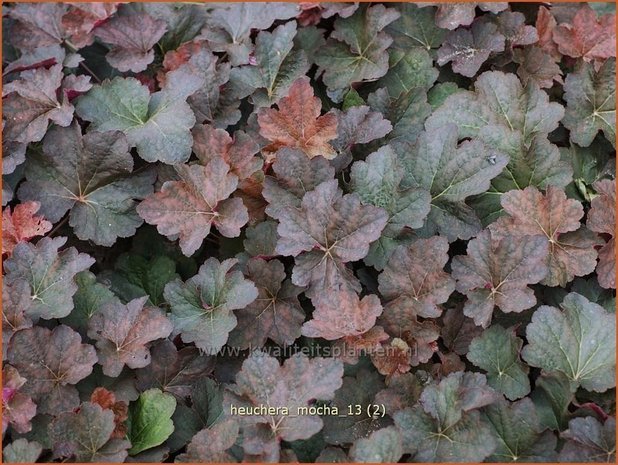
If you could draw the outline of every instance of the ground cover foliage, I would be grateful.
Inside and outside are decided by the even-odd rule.
[[[206,4],[4,4],[3,9],[3,456],[5,461],[134,462],[261,462],[615,461],[615,13],[613,4],[402,3]]]

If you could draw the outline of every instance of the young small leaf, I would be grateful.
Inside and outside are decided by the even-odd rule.
[[[174,431],[174,426],[171,417],[176,407],[176,400],[172,395],[164,393],[157,389],[151,389],[142,393],[137,401],[131,404],[129,408],[129,414],[127,422],[127,437],[132,445],[128,453],[133,456],[143,451],[157,446],[163,443],[170,435]]]

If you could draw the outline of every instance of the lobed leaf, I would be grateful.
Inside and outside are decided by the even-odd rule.
[[[169,336],[173,329],[172,324],[158,308],[148,307],[144,308],[147,299],[144,297],[130,301],[125,306],[116,300],[104,303],[88,322],[88,336],[96,341],[97,353],[99,362],[103,367],[103,374],[112,377],[118,377],[125,365],[133,369],[142,368],[150,364],[151,358],[147,344],[155,340]]]
[[[529,344],[522,350],[522,357],[528,364],[542,368],[549,372],[560,372],[573,382],[590,391],[603,392],[615,386],[615,342],[612,336],[615,331],[615,318],[602,307],[589,301],[584,297],[575,293],[570,293],[564,299],[560,309],[543,305],[534,314],[531,322],[526,329],[526,334]]]
[[[159,232],[169,237],[179,237],[179,244],[184,255],[189,256],[196,252],[210,232],[211,225],[215,225],[221,234],[227,237],[236,237],[240,235],[240,228],[248,222],[248,212],[241,199],[228,197],[235,191],[238,184],[238,178],[230,172],[230,168],[221,157],[216,157],[205,166],[199,165],[178,165],[174,168],[181,180],[175,181],[166,181],[158,192],[146,198],[137,208],[137,213],[149,223],[157,226]]]
[[[77,390],[74,385],[89,375],[92,371],[97,359],[95,348],[88,344],[82,344],[80,335],[67,326],[61,324],[52,330],[39,326],[18,331],[10,340],[7,353],[7,359],[27,380],[23,387],[23,392],[31,397],[37,404],[37,413],[59,414],[64,411],[71,410],[79,405],[79,399]]]
[[[151,170],[133,171],[134,164],[124,134],[118,131],[101,133],[92,131],[82,137],[80,126],[75,123],[68,128],[52,128],[44,138],[42,154],[30,158],[26,171],[26,180],[17,193],[22,200],[35,200],[41,204],[41,213],[52,222],[57,222],[70,210],[69,221],[79,239],[92,241],[98,245],[111,246],[118,238],[131,237],[142,223],[135,210],[137,203],[151,194],[155,173]]]
[[[230,331],[236,327],[237,319],[232,311],[244,308],[255,300],[258,296],[258,290],[252,282],[244,278],[240,271],[231,271],[232,267],[236,264],[236,260],[231,259],[220,262],[214,258],[209,258],[200,268],[198,274],[183,283],[178,279],[167,284],[165,288],[164,295],[171,307],[170,319],[174,327],[174,334],[180,333],[182,340],[187,343],[194,342],[198,348],[206,352],[210,355],[215,355],[227,341]]]

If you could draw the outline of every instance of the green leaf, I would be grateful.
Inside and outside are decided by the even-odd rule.
[[[593,417],[586,417],[584,418],[574,418],[569,423],[569,428],[565,431],[561,433],[561,438],[568,440],[560,453],[559,460],[566,462],[603,462],[614,463],[616,459],[616,423],[615,418],[610,417],[602,424]]]
[[[603,131],[605,138],[615,146],[616,128],[615,70],[616,66],[615,58],[609,58],[596,72],[593,64],[582,62],[579,69],[567,76],[564,85],[565,93],[564,97],[567,103],[566,113],[562,121],[566,128],[570,130],[570,140],[579,145],[585,147],[589,146],[599,131]]]
[[[187,343],[194,342],[197,347],[213,355],[217,353],[226,342],[230,331],[235,328],[237,321],[236,317],[232,311],[246,307],[258,297],[258,290],[252,282],[245,279],[240,271],[230,271],[237,261],[232,259],[221,262],[214,258],[210,258],[201,266],[197,275],[191,278],[184,283],[178,279],[167,284],[164,291],[164,295],[171,307],[171,313],[170,318],[174,326],[175,333],[180,333],[182,340]]]
[[[218,3],[208,17],[207,26],[202,31],[201,37],[207,40],[211,49],[215,52],[224,52],[228,54],[232,66],[236,66],[249,63],[249,56],[252,50],[251,33],[253,29],[264,30],[270,28],[275,21],[292,18],[298,15],[300,11],[299,4],[266,2],[260,3],[240,2],[238,3]]]
[[[98,282],[96,276],[92,273],[88,271],[79,272],[75,277],[75,282],[78,286],[78,290],[73,297],[74,308],[69,315],[62,319],[62,323],[66,324],[77,330],[82,334],[85,334],[87,329],[90,318],[98,311],[100,307],[106,303],[118,299],[115,295],[109,288]]]
[[[345,94],[344,99],[342,105],[342,110],[345,111],[353,107],[357,106],[361,106],[365,105],[365,101],[363,99],[354,88],[349,88],[351,89]]]
[[[449,96],[457,92],[459,89],[456,83],[452,82],[445,82],[443,83],[439,83],[432,87],[427,96],[428,101],[432,108],[434,110],[440,107]]]
[[[38,442],[34,441],[31,442],[24,438],[18,439],[9,444],[4,447],[2,452],[3,456],[3,463],[35,463],[42,453],[42,447]]]
[[[395,424],[399,429],[403,439],[403,449],[405,453],[412,453],[414,461],[451,461],[455,457],[460,461],[481,462],[495,450],[496,444],[491,435],[489,427],[483,422],[477,409],[494,402],[497,398],[496,393],[486,385],[485,375],[466,372],[456,372],[450,374],[439,383],[427,386],[421,395],[420,403],[413,407],[409,407],[394,414]]]
[[[77,101],[76,112],[81,118],[92,122],[90,130],[103,131],[118,130],[124,132],[130,145],[136,147],[139,155],[145,160],[150,162],[161,161],[168,164],[182,163],[188,160],[191,154],[192,140],[190,129],[195,123],[195,116],[185,100],[199,88],[201,80],[187,73],[182,68],[167,74],[166,83],[162,90],[151,95],[147,87],[134,78],[114,78],[94,87]]]
[[[387,145],[367,157],[365,161],[356,161],[352,167],[350,175],[351,181],[350,186],[352,191],[359,195],[363,203],[381,207],[386,210],[389,215],[389,220],[379,239],[371,244],[369,254],[363,261],[379,270],[383,269],[394,250],[399,244],[396,238],[407,228],[415,229],[422,227],[425,219],[430,210],[430,196],[428,192],[420,188],[401,189],[400,184],[404,174],[396,155],[391,147]]]
[[[468,413],[457,423],[449,427],[447,431],[417,405],[417,406],[397,412],[394,417],[396,426],[400,429],[403,440],[403,449],[405,453],[411,453],[414,461],[421,462],[449,462],[456,458],[461,461],[472,462],[480,462],[492,454],[495,449],[496,445],[489,428],[480,418],[479,412],[475,411]]]
[[[161,444],[170,436],[174,429],[174,425],[171,418],[176,408],[176,400],[172,395],[164,393],[157,389],[151,389],[142,393],[136,402],[130,405],[127,423],[127,436],[131,444],[130,455],[135,455],[143,451],[157,446]]]
[[[202,378],[195,383],[191,389],[190,395],[191,403],[191,407],[179,402],[172,418],[174,425],[174,431],[166,443],[171,448],[172,452],[180,449],[186,445],[196,433],[205,428],[211,427],[222,419],[224,415],[222,401],[223,403],[223,389],[213,379],[207,378]]]
[[[615,337],[616,323],[614,315],[598,305],[590,302],[584,297],[575,293],[570,293],[565,298],[560,309],[542,305],[534,314],[531,322],[526,329],[526,335],[529,343],[522,351],[523,359],[532,366],[539,367],[548,372],[562,372],[570,380],[590,391],[603,392],[615,386],[616,344]]]
[[[32,303],[28,308],[27,315],[34,320],[39,318],[48,319],[61,318],[66,316],[72,311],[74,304],[72,298],[79,288],[73,280],[76,274],[89,268],[96,261],[87,254],[80,253],[73,247],[58,251],[67,241],[67,237],[58,237],[54,238],[44,237],[36,245],[28,243],[21,243],[16,246],[11,257],[4,262],[5,279],[7,284],[11,284],[17,281],[24,281],[29,284]]]
[[[362,369],[354,376],[344,376],[342,387],[336,391],[334,400],[329,405],[338,408],[339,416],[330,415],[324,416],[324,425],[323,432],[326,443],[334,445],[347,445],[387,425],[383,418],[373,418],[367,415],[366,409],[368,405],[373,404],[376,394],[385,387],[378,372]],[[363,412],[358,415],[349,415],[349,411],[356,413],[357,405],[361,406]]]
[[[206,22],[207,12],[205,5],[184,3],[145,3],[143,4],[131,4],[135,8],[142,8],[152,17],[163,20],[167,23],[167,30],[159,42],[159,44],[164,51],[175,50],[182,44],[191,40],[198,35]]]
[[[368,80],[373,80],[382,76],[388,71],[388,54],[386,50],[392,44],[392,39],[383,29],[400,16],[396,10],[382,5],[376,5],[369,7],[362,6],[349,18],[339,18],[335,21],[334,30],[325,46],[316,53],[315,62],[320,67],[320,71],[324,71],[323,79],[328,88],[333,90],[346,88],[353,83]]]
[[[391,426],[373,432],[370,436],[361,438],[356,441],[350,450],[350,459],[356,463],[380,463],[389,462],[393,463],[398,462],[403,454],[401,435],[395,427]]]
[[[130,300],[138,297],[147,296],[149,297],[148,301],[151,305],[158,306],[164,302],[163,295],[163,291],[166,284],[178,276],[176,273],[176,263],[172,258],[162,255],[146,258],[141,255],[131,253],[127,253],[120,256],[115,265],[119,275],[116,279],[124,281],[125,285],[129,284],[133,286],[135,290]]]
[[[379,79],[376,84],[377,89],[383,87],[387,89],[390,96],[395,99],[399,98],[403,94],[408,94],[415,89],[421,89],[428,90],[433,84],[438,76],[438,71],[432,66],[433,62],[426,50],[416,48],[405,51],[395,50],[390,52],[389,69],[385,76]]]
[[[230,78],[242,86],[246,86],[252,96],[253,103],[257,106],[270,106],[286,95],[292,83],[297,79],[305,74],[309,67],[304,51],[293,50],[293,40],[296,34],[296,22],[289,22],[274,29],[273,33],[266,31],[262,31],[257,35],[254,54],[257,65],[250,65],[232,69]]]
[[[535,388],[531,395],[531,398],[535,404],[540,423],[542,427],[558,431],[564,430],[567,426],[568,420],[570,417],[569,407],[574,398],[574,391],[576,387],[561,372],[548,375],[543,375],[536,380],[535,384]]]
[[[528,186],[546,188],[549,184],[563,188],[572,180],[572,171],[567,163],[561,161],[558,148],[547,140],[547,135],[556,128],[564,113],[563,107],[555,102],[549,102],[549,96],[535,83],[529,83],[524,87],[515,74],[494,71],[481,74],[475,81],[475,92],[462,90],[449,96],[427,121],[427,130],[434,131],[446,124],[456,124],[459,129],[459,139],[472,138],[483,142],[492,149],[488,155],[492,160],[497,153],[509,157],[508,165],[494,178],[490,190],[474,201],[474,207],[480,215],[484,224],[488,224],[502,214],[500,198],[503,193],[513,189],[522,189]]]
[[[91,240],[97,245],[112,246],[118,238],[131,237],[143,222],[134,209],[138,202],[153,192],[154,170],[148,169],[133,174],[134,164],[124,134],[118,131],[101,133],[92,131],[82,137],[80,126],[75,122],[70,128],[55,127],[48,132],[43,142],[43,154],[32,154],[26,167],[26,182],[20,187],[18,194],[21,200],[35,200],[41,203],[40,213],[53,222],[57,222],[70,210],[69,222],[78,238],[84,240]]]
[[[389,94],[387,88],[381,88],[368,96],[368,103],[373,111],[383,113],[385,118],[392,123],[393,129],[388,135],[387,139],[390,141],[407,141],[411,143],[415,142],[424,129],[424,122],[431,112],[431,108],[427,101],[427,95],[425,89],[414,88],[407,92],[402,93],[396,98],[392,98]]]
[[[112,439],[111,435],[115,427],[114,414],[111,409],[103,409],[97,404],[87,402],[82,404],[77,412],[69,411],[57,416],[49,426],[49,432],[53,445],[55,456],[60,457],[74,457],[76,462],[123,462],[127,456],[127,449],[130,445],[128,441],[120,439]]]
[[[615,171],[615,159],[613,159],[614,150],[610,143],[603,137],[597,137],[593,143],[588,147],[580,147],[574,144],[564,148],[560,148],[561,158],[572,166],[573,172],[573,182],[566,186],[565,190],[570,198],[574,198],[580,201],[586,201],[590,202],[594,193],[592,186],[595,182],[607,176]]]
[[[540,424],[533,401],[527,398],[512,403],[502,400],[484,408],[481,415],[491,429],[491,434],[494,438],[497,446],[493,454],[487,460],[491,462],[503,462],[507,461],[520,462],[545,462],[554,461],[558,458],[556,453],[557,437],[551,432],[546,432],[542,435],[543,428]]]
[[[458,137],[462,137],[455,124],[447,124],[433,130],[421,133],[415,144],[405,143],[397,144],[394,148],[400,157],[405,172],[401,188],[422,188],[431,194],[431,208],[421,235],[426,236],[438,233],[453,241],[457,239],[469,239],[481,230],[480,222],[473,210],[465,204],[465,200],[473,195],[482,193],[489,189],[491,180],[499,174],[507,164],[508,158],[494,151],[478,140],[467,141],[457,144]]]
[[[472,340],[467,357],[472,363],[488,372],[488,384],[492,387],[505,395],[508,399],[513,400],[526,396],[530,391],[530,385],[528,377],[528,367],[520,361],[519,354],[524,341],[517,337],[513,330],[507,330],[498,325],[492,325],[478,337]]]
[[[401,15],[399,19],[387,26],[386,31],[393,37],[393,44],[390,49],[407,50],[414,48],[420,48],[431,52],[435,55],[435,50],[439,48],[443,41],[446,35],[446,31],[435,24],[435,8],[420,8],[416,5],[412,3],[399,3],[395,5]]]

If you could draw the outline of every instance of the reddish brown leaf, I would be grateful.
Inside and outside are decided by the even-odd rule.
[[[90,402],[98,405],[105,409],[113,410],[115,427],[110,438],[115,438],[120,439],[124,438],[127,432],[127,428],[124,423],[128,417],[128,407],[127,403],[121,401],[117,401],[114,393],[102,387],[97,387],[91,394]]]
[[[2,225],[2,255],[7,257],[11,255],[15,246],[21,242],[27,242],[35,236],[41,236],[51,230],[52,224],[41,216],[34,215],[40,209],[40,203],[35,201],[28,201],[20,204],[16,205],[13,211],[8,206],[3,212]]]
[[[36,405],[30,397],[20,392],[20,388],[26,383],[26,379],[20,376],[17,370],[12,365],[4,365],[2,373],[2,430],[3,438],[9,424],[16,433],[26,433],[32,429],[31,421],[36,414]]]
[[[580,220],[583,215],[583,208],[580,202],[567,198],[563,190],[553,186],[549,186],[545,195],[534,187],[528,187],[523,190],[514,190],[503,194],[501,201],[502,206],[508,215],[491,224],[490,228],[498,237],[515,236],[543,237],[549,245],[546,261],[549,270],[547,275],[540,283],[549,286],[564,286],[576,276],[583,276],[595,270],[597,253],[593,246],[599,245],[599,239],[595,233],[580,225]]]
[[[198,432],[187,446],[187,451],[176,458],[176,462],[203,463],[229,463],[235,461],[233,456],[225,451],[230,448],[235,444],[239,430],[238,424],[233,418],[228,418]]]
[[[388,340],[390,336],[379,326],[374,326],[369,331],[357,336],[350,336],[344,337],[334,342],[332,347],[333,351],[333,356],[340,359],[345,363],[354,365],[359,362],[359,357],[366,354],[370,354],[380,349],[384,341]]]
[[[62,18],[68,8],[67,4],[55,3],[45,3],[41,4],[33,3],[16,3],[11,9],[7,9],[6,14],[18,23],[11,26],[11,40],[13,44],[21,50],[32,51],[39,47],[41,47],[60,44],[67,34],[62,25]]]
[[[214,224],[222,235],[228,237],[236,237],[240,235],[240,229],[248,220],[248,213],[241,199],[228,197],[236,190],[238,178],[229,172],[230,168],[222,158],[214,158],[206,166],[196,165],[181,165],[175,166],[181,181],[166,181],[159,192],[145,199],[137,208],[138,214],[147,222],[156,226],[159,232],[169,237],[179,237],[180,246],[185,256],[191,256],[199,247],[210,231],[210,227]]]
[[[107,3],[100,2],[96,3],[72,3],[69,10],[62,18],[62,25],[66,32],[70,37],[71,43],[77,48],[81,48],[92,44],[94,40],[93,30],[115,13],[118,7],[117,3]]]
[[[163,68],[158,71],[156,77],[160,87],[164,86],[166,82],[166,77],[169,72],[177,69],[183,65],[189,62],[192,57],[205,50],[205,46],[204,42],[196,39],[192,41],[184,43],[174,50],[166,51],[163,61]]]
[[[228,343],[233,346],[253,349],[262,347],[269,338],[276,343],[284,346],[292,344],[301,334],[301,326],[306,316],[297,298],[303,289],[294,285],[287,279],[283,264],[277,260],[266,261],[260,258],[253,258],[247,262],[246,277],[254,282],[258,290],[258,297],[246,307],[237,313],[238,324],[230,335]]]
[[[158,308],[150,307],[143,308],[149,296],[131,300],[125,306],[117,301],[110,301],[101,306],[89,321],[88,336],[96,341],[97,353],[99,358],[99,362],[103,367],[103,373],[111,377],[119,376],[125,364],[132,369],[141,368],[148,365],[151,359],[148,343],[157,339],[169,336],[173,329],[172,324]]]
[[[331,180],[335,177],[335,169],[324,157],[316,157],[310,160],[301,150],[284,148],[277,152],[276,159],[272,165],[272,175],[265,177],[263,185],[263,195],[268,203],[265,211],[270,217],[278,219],[286,206],[299,207],[303,197],[306,193],[314,189],[323,182]]]
[[[596,182],[593,186],[599,195],[591,200],[591,207],[587,219],[587,227],[593,231],[611,236],[607,243],[599,250],[599,262],[596,269],[599,283],[602,287],[609,289],[615,289],[616,285],[615,276],[616,272],[615,253],[615,237],[616,221],[615,217],[616,195],[616,184],[615,180],[602,180]]]
[[[421,239],[408,246],[401,246],[395,250],[383,272],[379,275],[379,289],[382,294],[389,302],[385,307],[383,319],[396,325],[409,320],[416,316],[427,317],[438,317],[441,313],[441,309],[436,305],[444,303],[455,289],[455,281],[443,269],[448,260],[448,241],[443,237],[437,236],[427,239]],[[386,327],[388,333],[391,324]]]
[[[330,340],[335,340],[343,337],[358,336],[370,330],[375,324],[376,319],[382,312],[382,306],[377,296],[372,294],[359,299],[357,293],[349,289],[324,289],[322,294],[316,301],[312,319],[303,325],[302,334],[309,337],[318,337]]]
[[[261,169],[263,162],[261,158],[255,156],[259,151],[259,146],[254,139],[242,131],[236,131],[233,138],[223,129],[217,129],[213,126],[206,124],[195,126],[192,131],[193,139],[193,150],[196,155],[202,164],[206,165],[215,158],[220,157],[230,166],[230,172],[237,176],[240,181],[244,180],[249,177],[257,171]]]
[[[324,182],[305,195],[299,208],[287,206],[280,212],[278,232],[280,236],[276,250],[280,254],[296,257],[292,278],[293,283],[300,286],[310,285],[307,295],[312,299],[325,290],[334,287],[349,287],[360,290],[358,280],[344,264],[365,258],[369,250],[369,244],[379,238],[388,218],[385,210],[369,205],[361,205],[359,197],[355,194],[343,195],[336,180]]]
[[[194,384],[201,378],[206,378],[214,368],[216,358],[202,355],[197,347],[186,347],[179,350],[169,339],[164,339],[155,345],[151,351],[152,362],[147,366],[136,371],[137,379],[136,387],[141,392],[154,388],[160,389],[164,392],[171,393],[180,399],[190,395]]]
[[[412,320],[400,326],[398,333],[393,333],[390,335],[397,335],[407,343],[410,348],[411,364],[413,366],[428,362],[438,349],[438,345],[437,341],[440,335],[440,331],[438,326],[433,321],[429,320],[421,321]]]
[[[417,403],[421,394],[423,387],[420,377],[412,373],[405,373],[404,375],[389,379],[387,383],[387,388],[378,392],[374,400],[375,404],[384,405],[386,411],[390,416],[394,413],[407,407],[411,407]]]
[[[464,307],[464,314],[474,320],[476,324],[485,328],[491,323],[494,307],[498,307],[505,313],[522,311],[535,305],[536,301],[533,290],[526,286],[540,282],[547,274],[548,241],[541,236],[529,237],[511,237],[495,238],[489,230],[485,230],[468,243],[467,255],[454,257],[452,264],[452,275],[457,281],[457,290],[468,297]]]
[[[319,98],[314,96],[313,90],[307,78],[300,78],[292,84],[287,97],[282,98],[278,103],[278,110],[272,109],[261,109],[258,113],[258,121],[260,128],[260,134],[271,142],[263,151],[268,160],[272,160],[276,151],[284,146],[301,149],[310,159],[320,155],[328,159],[334,159],[338,154],[328,142],[337,138],[337,117],[332,113],[320,116],[322,104]]]
[[[287,415],[281,410],[255,415],[240,415],[236,417],[245,425],[244,430],[246,434],[252,425],[263,426],[268,434],[258,443],[253,455],[259,454],[265,442],[263,439],[292,441],[309,438],[322,429],[324,421],[316,414],[297,414],[299,408],[308,406],[315,400],[330,400],[334,398],[335,391],[342,386],[343,370],[343,362],[330,358],[310,358],[303,354],[297,354],[287,359],[281,367],[276,358],[260,352],[254,352],[243,362],[241,371],[236,375],[236,383],[228,387],[229,391],[224,394],[224,409],[230,413],[230,406],[258,408],[265,405],[289,409]],[[248,447],[245,441],[245,452]]]
[[[28,315],[28,311],[32,303],[30,289],[30,285],[24,280],[18,280],[12,283],[8,283],[3,279],[2,310],[2,339],[3,361],[6,357],[6,349],[11,338],[14,333],[22,329],[29,328],[33,325],[32,319]]]
[[[552,57],[553,61],[559,61],[561,57],[561,53],[558,50],[558,48],[553,38],[553,33],[557,25],[556,20],[550,11],[541,5],[538,12],[535,26],[539,37],[538,44],[541,49]]]
[[[6,121],[4,136],[9,139],[25,143],[41,141],[47,130],[49,122],[51,121],[62,127],[69,126],[73,118],[74,108],[63,91],[59,92],[64,75],[62,71],[63,66],[59,64],[48,69],[38,68],[22,72],[19,79],[6,84],[3,89],[3,115]]]
[[[110,65],[122,72],[143,72],[154,59],[154,52],[153,48],[166,31],[167,27],[166,22],[160,19],[155,19],[145,12],[139,12],[124,8],[117,15],[95,30],[96,37],[111,45],[111,50],[107,53],[106,58]]]
[[[596,13],[588,4],[583,4],[572,20],[572,24],[564,23],[557,26],[553,32],[553,38],[561,54],[576,58],[582,58],[588,62],[594,61],[601,62],[608,58],[616,56],[616,19],[615,14],[607,14],[598,19]]]
[[[554,81],[563,85],[562,72],[559,66],[547,52],[540,48],[535,46],[531,46],[515,50],[514,55],[514,61],[520,65],[516,71],[525,86],[530,80],[534,81],[542,88],[552,88]]]
[[[411,349],[405,341],[399,338],[395,338],[388,345],[383,345],[381,349],[371,354],[371,359],[378,372],[390,378],[400,374],[403,374],[409,371],[411,367]]]
[[[254,225],[266,219],[265,210],[267,206],[267,203],[262,194],[264,178],[265,178],[263,171],[260,170],[255,172],[252,176],[240,181],[238,189],[233,196],[242,199],[244,205],[248,212],[250,225]]]
[[[418,7],[425,7],[434,6],[438,7],[435,19],[436,24],[441,28],[453,30],[461,25],[466,26],[471,24],[475,18],[475,9],[477,6],[484,11],[490,11],[493,13],[497,13],[508,8],[508,3],[504,2],[482,2],[478,3],[472,2],[455,2],[451,3],[418,3]]]
[[[445,353],[438,351],[437,354],[440,360],[440,363],[433,364],[430,371],[434,379],[440,380],[446,377],[450,374],[459,371],[465,371],[467,365],[462,360],[459,355],[453,352]]]
[[[22,330],[14,334],[9,343],[8,352],[8,360],[27,380],[23,387],[24,393],[30,395],[37,404],[37,413],[59,414],[61,412],[71,410],[79,405],[79,398],[77,390],[74,385],[91,374],[97,359],[94,347],[88,344],[83,344],[80,335],[67,326],[61,324],[52,330],[39,326]]]
[[[442,317],[443,325],[441,329],[441,337],[444,344],[449,350],[461,355],[467,354],[470,343],[474,338],[482,333],[482,329],[474,324],[473,320],[465,316],[461,305],[453,308],[447,309]]]
[[[498,15],[497,22],[500,32],[505,36],[508,48],[512,49],[513,47],[533,44],[538,41],[538,34],[535,28],[532,26],[524,24],[526,19],[523,13],[509,11],[505,11]]]
[[[489,58],[491,53],[497,52],[501,52],[505,50],[505,37],[498,31],[498,27],[494,23],[487,21],[480,20],[474,22],[470,28],[460,28],[453,31],[449,32],[444,43],[437,52],[438,56],[437,63],[441,66],[451,61],[453,71],[467,77],[473,77],[478,71],[485,61]]]

